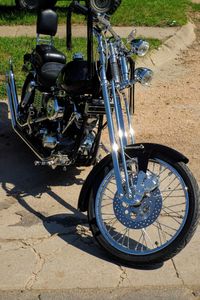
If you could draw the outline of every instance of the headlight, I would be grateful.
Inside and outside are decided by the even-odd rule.
[[[148,86],[152,80],[153,78],[153,71],[147,68],[137,68],[135,71],[134,75],[135,77],[135,81],[139,82],[140,83],[145,86]]]
[[[134,53],[141,57],[146,55],[150,47],[149,43],[140,39],[135,39],[131,41],[131,44],[133,52]]]

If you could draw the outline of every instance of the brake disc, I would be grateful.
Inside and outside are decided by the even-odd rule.
[[[140,229],[145,228],[149,226],[154,223],[159,216],[162,209],[162,197],[159,189],[156,189],[156,190],[152,192],[147,196],[144,197],[140,206],[136,207],[132,205],[128,205],[127,203],[123,202],[123,199],[118,198],[120,197],[115,197],[113,202],[113,206],[115,214],[120,223],[124,225],[126,227],[132,229]]]

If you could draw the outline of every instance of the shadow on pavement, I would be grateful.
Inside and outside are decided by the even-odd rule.
[[[48,232],[52,235],[56,234],[66,242],[89,254],[114,264],[119,264],[108,258],[107,254],[97,246],[89,230],[86,216],[71,205],[67,203],[58,195],[52,190],[50,186],[69,186],[74,184],[78,185],[82,185],[84,181],[83,179],[77,179],[77,175],[80,175],[81,169],[70,168],[68,172],[64,172],[58,169],[54,170],[54,171],[49,168],[39,167],[36,168],[33,164],[34,160],[34,156],[28,148],[12,130],[10,121],[8,118],[8,105],[4,102],[0,102],[0,182],[2,187],[8,195],[14,197],[22,207],[42,221],[44,226]],[[61,205],[73,214],[58,214],[47,217],[30,206],[25,199],[26,196],[41,197],[43,193],[46,193]],[[144,267],[133,266],[133,268],[137,268],[145,270],[150,270],[157,269],[163,266],[163,264]],[[8,187],[10,184],[12,188]]]

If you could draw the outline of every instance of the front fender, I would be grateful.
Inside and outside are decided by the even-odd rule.
[[[133,153],[134,150],[135,154],[135,155],[139,155],[143,154],[148,157],[150,158],[159,157],[161,156],[171,160],[171,161],[175,163],[178,162],[183,162],[187,164],[189,161],[189,159],[179,152],[174,149],[171,148],[160,144],[144,143],[140,144],[131,145],[127,146],[126,150],[127,152],[131,151]]]
[[[173,149],[163,145],[158,144],[146,143],[141,144],[136,144],[127,146],[126,151],[128,155],[130,152],[132,157],[136,156],[136,157],[140,156],[140,157],[144,156],[144,158],[164,158],[171,161],[175,163],[179,162],[183,162],[187,164],[189,162],[188,158],[179,152]],[[78,203],[78,209],[83,212],[87,211],[88,207],[91,190],[95,182],[99,175],[102,171],[106,170],[106,166],[110,166],[112,163],[112,156],[108,155],[97,164],[92,170],[88,176],[81,190]]]

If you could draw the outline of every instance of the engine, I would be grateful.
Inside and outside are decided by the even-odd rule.
[[[64,91],[58,91],[58,93],[48,93],[42,92],[36,88],[34,88],[29,96],[28,102],[26,98],[27,105],[23,106],[24,100],[22,101],[21,108],[21,115],[25,121],[24,125],[27,129],[27,134],[37,140],[44,149],[51,155],[53,153],[57,153],[70,156],[74,150],[78,138],[80,141],[78,150],[76,149],[80,156],[84,157],[88,156],[93,147],[96,136],[96,127],[97,129],[99,119],[97,115],[89,115],[85,118],[86,104],[86,99],[75,98],[73,99],[66,95]]]

